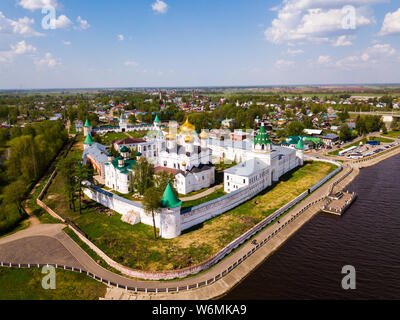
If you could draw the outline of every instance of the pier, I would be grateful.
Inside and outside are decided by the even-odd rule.
[[[353,192],[354,193],[346,192],[339,192],[337,193],[329,196],[327,202],[323,205],[322,210],[323,212],[341,216],[351,205],[355,200],[357,198],[357,194]]]

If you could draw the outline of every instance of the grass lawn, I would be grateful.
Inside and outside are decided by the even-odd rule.
[[[369,137],[369,141],[378,141],[382,143],[390,143],[395,142],[393,141],[395,140],[386,138],[378,137]]]
[[[82,274],[64,270],[56,269],[56,290],[44,290],[41,284],[42,280],[45,275],[41,273],[41,269],[28,269],[6,268],[0,268],[0,300],[97,300],[101,297],[104,297],[106,292],[106,286],[103,284]]]
[[[396,138],[396,140],[399,136],[400,138],[400,131],[390,131],[386,134],[383,134],[383,136],[394,138]]]
[[[104,145],[111,145],[112,142],[116,140],[125,139],[129,138],[129,136],[125,133],[119,132],[117,133],[112,132],[108,133],[100,135],[100,134],[95,137],[98,138],[100,143]]]
[[[147,132],[145,131],[136,131],[132,132],[128,132],[127,135],[132,137],[133,138],[144,138],[142,137],[146,136]]]
[[[157,271],[178,269],[195,265],[208,259],[240,235],[309,188],[335,169],[336,166],[321,162],[306,163],[303,167],[286,174],[279,183],[268,189],[254,199],[220,216],[205,222],[187,231],[179,237],[171,240],[161,239],[154,240],[152,226],[141,224],[133,226],[122,222],[119,213],[112,216],[101,214],[102,206],[86,198],[81,215],[69,209],[68,202],[62,190],[63,182],[62,177],[58,175],[50,186],[45,198],[44,202],[57,212],[69,218],[87,235],[90,240],[114,260],[126,266],[139,270]],[[69,156],[73,157],[80,155],[79,148],[75,147]],[[253,204],[256,199],[257,205]]]
[[[199,199],[188,201],[183,202],[182,207],[182,209],[184,209],[196,206],[204,203],[221,197],[225,195],[224,188],[223,186],[212,193],[206,196]]]

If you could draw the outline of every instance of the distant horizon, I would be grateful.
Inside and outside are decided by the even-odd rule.
[[[363,87],[376,86],[385,88],[386,87],[400,87],[400,82],[398,83],[353,83],[311,84],[294,84],[260,85],[237,85],[228,86],[224,85],[220,86],[217,85],[213,86],[154,86],[124,87],[106,87],[108,86],[100,87],[80,87],[72,88],[74,87],[64,88],[60,87],[50,88],[38,88],[16,89],[18,88],[10,89],[0,89],[0,92],[17,91],[23,92],[24,91],[55,91],[64,90],[62,91],[71,90],[162,90],[185,89],[249,89],[266,88],[264,89],[273,88],[301,88],[324,87]]]

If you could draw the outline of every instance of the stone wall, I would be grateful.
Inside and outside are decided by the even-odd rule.
[[[49,181],[37,200],[38,204],[51,215],[60,220],[68,223],[69,227],[78,235],[81,240],[85,243],[109,265],[126,275],[136,278],[151,280],[165,280],[181,278],[206,270],[217,263],[242,244],[294,206],[310,194],[307,190],[289,203],[278,210],[245,233],[233,241],[211,258],[204,262],[194,266],[178,270],[159,272],[151,272],[134,270],[119,264],[109,257],[95,245],[72,223],[56,213],[41,201],[44,193],[54,177],[56,173],[55,171]],[[85,190],[88,196],[98,197],[99,201],[103,202],[118,209],[125,208],[125,205],[120,206],[118,200],[126,203],[130,201],[107,192],[94,186],[89,186]],[[225,203],[229,201],[233,202],[232,206],[236,206],[243,202],[246,197],[244,194],[248,192],[256,194],[264,187],[260,184],[253,185],[253,190],[247,190],[250,188],[243,188],[222,198]],[[205,213],[209,210],[213,210],[211,206],[215,204],[220,198],[197,207],[198,210],[194,216],[190,214],[186,216],[187,224],[193,223],[198,224],[193,219],[197,220],[205,218]],[[338,168],[312,187],[310,190],[315,190],[343,169],[338,162],[315,159],[317,161],[323,161],[332,163],[338,166]],[[143,210],[137,203],[132,202],[131,205]],[[302,213],[307,207],[301,210]],[[203,213],[200,209],[204,209]],[[246,196],[251,198],[251,195]],[[183,221],[186,218],[182,217]]]
[[[263,179],[253,184],[239,189],[227,195],[192,208],[183,211],[181,216],[182,220],[182,231],[190,228],[207,220],[211,219],[224,213],[236,207],[250,199],[259,193],[267,187],[265,179]]]
[[[122,220],[126,222],[129,221],[134,221],[137,223],[141,222],[147,225],[153,226],[153,222],[151,214],[147,214],[141,204],[121,197],[97,187],[85,181],[86,188],[84,190],[85,195],[92,200],[97,202],[110,209],[122,215]],[[159,214],[157,213],[155,216],[156,227],[159,228],[160,222]],[[137,217],[140,219],[135,218],[134,220],[133,216]]]

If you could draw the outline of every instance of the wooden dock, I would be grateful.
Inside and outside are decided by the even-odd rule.
[[[339,192],[335,194],[330,196],[329,197],[328,201],[323,205],[322,210],[323,212],[337,215],[341,216],[351,205],[355,200],[357,197],[356,193],[344,192]]]

